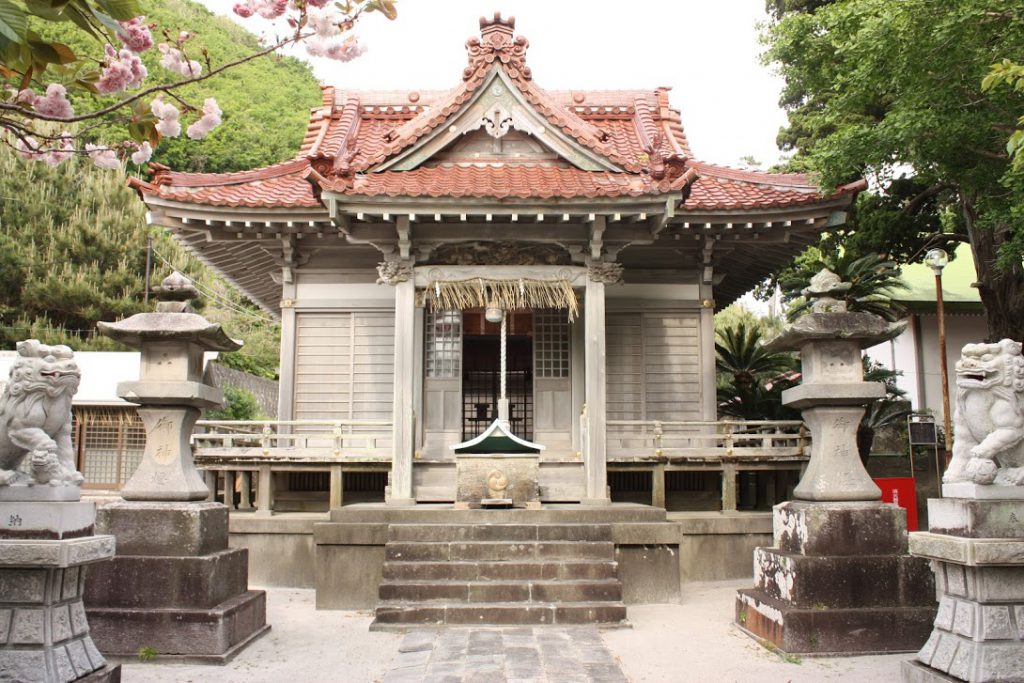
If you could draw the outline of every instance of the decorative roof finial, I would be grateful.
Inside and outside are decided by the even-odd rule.
[[[475,77],[482,77],[493,64],[500,63],[513,79],[531,80],[530,70],[525,64],[525,54],[529,43],[522,35],[514,37],[515,17],[504,19],[496,12],[491,20],[481,16],[480,22],[481,34],[480,38],[474,37],[470,38],[466,45],[469,56],[469,64],[464,71],[463,77],[466,81]]]
[[[802,294],[806,297],[813,300],[812,313],[838,313],[847,311],[847,304],[843,298],[852,285],[848,283],[842,282],[841,278],[827,268],[823,268],[812,278],[808,287],[802,290]]]

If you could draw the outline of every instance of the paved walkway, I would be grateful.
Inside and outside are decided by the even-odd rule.
[[[597,628],[520,627],[498,628],[476,628],[450,627],[442,630],[411,631],[399,644],[399,652],[392,661],[390,671],[384,676],[383,683],[627,683],[627,679],[603,642]]]
[[[732,625],[736,588],[750,586],[751,580],[685,584],[681,604],[629,606],[628,615],[632,628],[604,630],[559,628],[450,628],[405,635],[395,632],[368,631],[373,615],[368,611],[316,611],[314,590],[268,589],[268,620],[273,629],[224,666],[178,664],[158,658],[151,662],[131,661],[124,666],[123,679],[127,683],[370,683],[407,681],[496,682],[518,680],[536,683],[588,681],[643,683],[851,683],[899,681],[899,663],[911,655],[894,655],[836,658],[784,658],[767,650]]]

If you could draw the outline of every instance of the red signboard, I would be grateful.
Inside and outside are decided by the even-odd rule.
[[[907,531],[918,531],[918,524],[917,501],[915,479],[911,477],[895,477],[893,478],[882,478],[874,479],[875,483],[879,486],[882,492],[881,501],[889,503],[894,503],[905,509],[907,514]]]

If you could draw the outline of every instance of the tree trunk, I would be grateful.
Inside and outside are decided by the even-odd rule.
[[[1008,226],[1000,226],[990,229],[978,225],[974,197],[961,192],[960,195],[967,232],[970,240],[977,276],[977,288],[987,315],[988,337],[986,341],[994,342],[1007,337],[1019,341],[1024,340],[1024,269],[1018,264],[1008,270],[998,270],[996,263],[999,246],[1004,240],[1003,235],[1008,234]]]

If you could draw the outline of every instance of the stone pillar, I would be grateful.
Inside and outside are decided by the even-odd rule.
[[[229,338],[220,328],[192,311],[187,302],[199,294],[188,280],[175,272],[157,288],[157,312],[138,314],[117,323],[99,323],[100,332],[141,350],[142,366],[139,381],[119,384],[118,395],[138,405],[148,432],[143,460],[122,493],[124,501],[103,506],[97,513],[97,528],[117,537],[117,557],[92,571],[85,593],[85,602],[97,645],[106,654],[132,657],[143,647],[154,648],[162,659],[184,658],[223,664],[268,629],[265,616],[265,592],[247,590],[248,550],[228,548],[228,505],[205,501],[209,492],[194,463],[188,436],[201,409],[221,404],[222,392],[201,382],[204,350],[236,350],[242,344]],[[231,502],[234,492],[234,472],[225,471],[225,498]]]
[[[17,353],[0,404],[0,511],[0,680],[27,683],[68,683],[72,681],[120,681],[120,666],[109,667],[93,641],[82,600],[86,566],[113,557],[115,537],[95,534],[95,503],[80,501],[81,474],[76,469],[71,437],[71,401],[79,386],[80,373],[69,346],[44,346],[35,339],[17,343]]]
[[[393,452],[388,503],[392,505],[410,505],[415,503],[412,482],[412,471],[414,444],[413,416],[414,398],[415,339],[414,335],[415,319],[415,288],[410,272],[409,277],[396,283],[395,312],[393,434]]]
[[[864,382],[860,350],[898,335],[903,329],[871,314],[849,312],[838,298],[850,287],[827,270],[817,275],[803,294],[815,300],[811,313],[799,319],[768,346],[773,350],[797,350],[801,353],[802,384],[783,392],[783,402],[800,410],[812,433],[811,458],[791,501],[774,506],[774,547],[754,550],[755,588],[739,590],[735,606],[737,623],[749,633],[788,653],[821,654],[857,654],[914,650],[925,640],[934,611],[931,577],[924,562],[908,555],[905,510],[879,501],[881,493],[862,466],[856,447],[856,430],[867,402],[885,395],[882,384]]]
[[[980,499],[966,496],[928,500],[929,531],[910,534],[910,550],[913,555],[931,560],[939,606],[931,635],[914,660],[902,662],[902,680],[906,683],[928,683],[955,680],[983,683],[1024,680],[1024,488],[1013,486],[983,486],[984,494],[998,496],[1003,499]],[[958,485],[946,484],[943,494],[953,488]]]
[[[109,667],[94,643],[82,600],[87,566],[114,556],[114,536],[93,535],[95,504],[79,502],[44,503],[36,502],[1,502],[0,507],[0,616],[0,680],[30,683],[65,683],[81,679],[91,681],[120,681],[120,666]]]
[[[607,279],[596,266],[613,266],[617,264],[596,264],[590,267],[584,296],[585,354],[585,388],[587,448],[583,454],[586,485],[586,498],[580,502],[586,504],[602,505],[610,503],[607,480],[606,425],[606,388],[605,285]],[[621,276],[621,265],[616,273]]]

